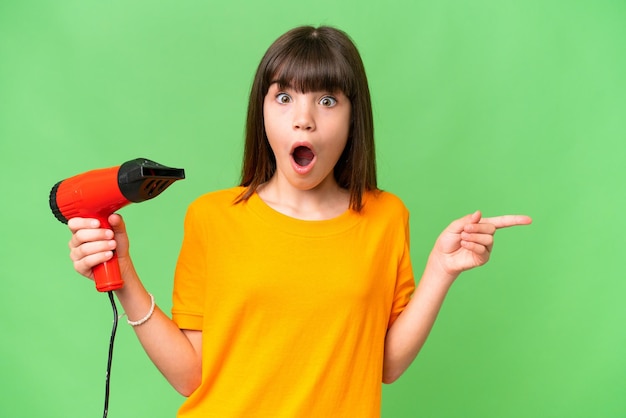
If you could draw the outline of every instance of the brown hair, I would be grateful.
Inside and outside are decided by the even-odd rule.
[[[289,31],[277,39],[269,48],[258,66],[251,90],[248,109],[241,182],[241,186],[248,187],[237,202],[246,201],[259,186],[270,179],[276,170],[276,162],[266,135],[263,116],[264,99],[271,84],[277,81],[282,88],[289,86],[302,92],[319,91],[341,91],[350,99],[352,111],[350,131],[346,146],[334,169],[334,175],[339,186],[350,191],[350,208],[359,212],[362,207],[362,196],[365,191],[377,189],[372,109],[368,84],[363,64],[359,52],[347,34],[335,28],[324,26],[319,27],[303,26]]]

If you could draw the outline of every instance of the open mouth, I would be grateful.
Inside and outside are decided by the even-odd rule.
[[[311,149],[305,146],[299,146],[294,149],[292,154],[294,161],[300,166],[305,167],[309,165],[314,159],[315,155]]]

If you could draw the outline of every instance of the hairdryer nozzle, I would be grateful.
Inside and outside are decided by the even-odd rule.
[[[175,181],[185,178],[184,169],[167,167],[150,160],[142,158],[138,158],[127,162],[121,165],[118,172],[118,183],[120,190],[126,199],[136,203],[151,199],[157,196],[161,193]]]

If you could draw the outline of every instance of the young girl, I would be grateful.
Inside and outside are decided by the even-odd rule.
[[[497,228],[531,223],[525,215],[484,218],[477,212],[450,223],[437,240],[416,290],[410,259],[408,212],[398,197],[377,188],[370,98],[365,72],[357,49],[345,33],[329,27],[300,27],[287,32],[271,45],[257,69],[250,96],[241,186],[204,195],[190,205],[185,221],[184,238],[176,269],[171,319],[154,305],[154,298],[144,289],[130,259],[124,222],[116,213],[109,218],[113,230],[101,229],[97,220],[76,218],[69,220],[71,257],[78,272],[91,279],[93,266],[109,259],[116,250],[125,284],[116,294],[148,355],[176,390],[189,397],[179,410],[179,417],[380,417],[381,382],[392,383],[407,369],[424,343],[450,286],[462,271],[484,264],[489,258]]]

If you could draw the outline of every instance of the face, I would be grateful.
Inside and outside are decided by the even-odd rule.
[[[265,97],[263,110],[266,133],[276,159],[276,172],[273,180],[285,182],[299,190],[309,190],[329,186],[336,186],[333,170],[346,145],[350,129],[351,107],[350,100],[341,92],[315,92],[301,93],[291,88],[279,89],[278,83],[272,83]]]

